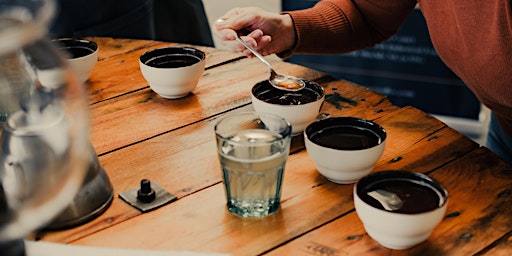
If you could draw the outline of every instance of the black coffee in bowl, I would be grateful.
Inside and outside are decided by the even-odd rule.
[[[145,64],[152,67],[163,68],[178,68],[183,67],[190,66],[201,61],[199,60],[202,60],[197,57],[189,55],[185,55],[179,54],[181,55],[168,55],[158,56],[149,60],[148,61],[143,64]]]
[[[365,202],[373,207],[392,212],[411,214],[427,212],[438,208],[444,204],[446,200],[447,194],[446,190],[436,181],[425,175],[406,171],[384,171],[371,174],[361,179],[357,185],[357,192],[359,197]],[[391,193],[397,196],[401,201],[401,208],[394,210],[386,210],[380,201],[369,194],[373,191],[385,191],[385,193]]]
[[[161,48],[146,52],[140,57],[140,61],[145,64],[152,67],[161,68],[177,68],[189,66],[193,65],[200,62],[205,58],[205,54],[203,52],[193,48],[183,47],[167,47],[165,48]]]
[[[299,105],[314,102],[322,98],[324,94],[323,88],[317,84],[313,82],[305,80],[306,87],[298,91],[288,91],[277,89],[272,86],[268,80],[260,82],[254,86],[252,90],[252,94],[258,99],[265,102],[272,104],[283,105]]]
[[[98,50],[98,47],[96,43],[92,41],[80,39],[66,38],[62,38],[60,39],[56,39],[52,41],[56,43],[59,48],[67,52],[69,55],[68,57],[72,59],[76,58],[80,58],[91,54]]]
[[[318,145],[338,150],[360,150],[370,148],[380,144],[386,139],[386,132],[382,127],[370,121],[357,118],[347,117],[335,117],[317,121],[309,125],[306,129],[306,135],[310,141]]]
[[[70,58],[78,58],[86,56],[93,53],[95,51],[91,49],[83,47],[70,47],[64,49],[71,55]]]

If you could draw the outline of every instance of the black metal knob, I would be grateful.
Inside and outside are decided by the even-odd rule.
[[[151,182],[150,181],[146,179],[142,179],[140,183],[140,188],[137,193],[137,199],[142,202],[145,203],[149,203],[155,200],[156,196],[156,194],[154,190],[151,186]]]

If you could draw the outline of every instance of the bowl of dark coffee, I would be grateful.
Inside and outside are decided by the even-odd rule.
[[[273,113],[280,116],[290,122],[292,126],[292,134],[296,135],[302,133],[307,125],[316,120],[318,114],[325,97],[325,92],[321,86],[314,82],[305,80],[305,86],[303,89],[296,91],[287,91],[274,88],[267,79],[258,83],[252,87],[251,98],[253,106],[256,112],[265,113]]]
[[[164,98],[173,99],[181,98],[187,96],[197,85],[201,76],[204,72],[206,55],[202,50],[190,47],[181,47],[168,47],[160,48],[148,51],[142,54],[139,59],[139,64],[141,72],[143,76],[149,84],[150,88],[159,95]]]
[[[68,62],[72,70],[75,74],[79,83],[84,84],[88,80],[91,75],[92,71],[98,60],[98,54],[99,48],[97,44],[93,41],[77,38],[60,38],[52,40],[52,41],[58,48],[64,52]]]
[[[359,180],[354,187],[354,202],[356,211],[365,228],[367,234],[384,247],[398,250],[410,248],[426,240],[443,218],[447,208],[448,193],[442,184],[426,175],[414,172],[389,170],[372,173]]]
[[[314,162],[318,171],[330,181],[341,184],[346,184],[353,183],[371,172],[375,164],[381,156],[383,152],[387,135],[385,129],[373,121],[352,117],[332,117],[318,120],[308,125],[304,131],[304,139],[307,152]]]

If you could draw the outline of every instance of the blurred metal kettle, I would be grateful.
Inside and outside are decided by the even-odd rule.
[[[43,169],[61,170],[70,157],[69,147],[70,139],[68,126],[61,107],[52,100],[52,93],[42,91],[27,96],[19,101],[21,110],[11,114],[1,135],[0,164],[4,165],[4,184],[10,184],[11,188],[4,187],[6,201],[13,202],[28,200],[38,193],[38,182],[49,178],[40,176],[52,173]],[[105,171],[100,163],[92,145],[90,145],[87,160],[88,169],[78,192],[68,206],[43,229],[50,230],[70,228],[84,223],[93,219],[106,210],[113,200],[113,187]],[[39,185],[50,186],[61,186],[60,180]],[[23,129],[29,122],[33,131],[29,134],[24,133]],[[37,126],[37,131],[33,129]]]
[[[108,209],[113,199],[114,192],[113,187],[103,167],[99,162],[98,158],[91,144],[89,164],[87,173],[83,183],[79,191],[75,196],[73,200],[66,209],[62,212],[48,225],[43,229],[50,230],[54,230],[70,228],[83,224],[97,217]]]
[[[109,188],[94,178],[84,181],[84,177],[106,176],[102,170],[90,166],[97,166],[96,158],[92,157],[91,144],[89,140],[89,122],[88,107],[84,90],[72,73],[63,55],[46,37],[47,27],[54,13],[56,3],[52,0],[0,0],[0,252],[1,256],[24,255],[24,238],[32,232],[51,222],[66,208],[79,201],[79,194],[92,183]],[[55,77],[54,82],[48,85],[40,75]],[[84,215],[72,215],[76,219]],[[92,212],[96,209],[87,208]]]

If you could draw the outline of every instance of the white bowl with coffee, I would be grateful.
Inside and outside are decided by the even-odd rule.
[[[362,178],[354,187],[354,202],[356,211],[368,235],[384,247],[397,250],[408,249],[425,241],[444,217],[447,208],[448,192],[439,182],[423,174],[406,171],[395,171],[391,170],[372,173]]]
[[[251,101],[256,112],[263,113],[272,113],[282,117],[292,124],[292,135],[302,134],[307,125],[316,120],[325,97],[325,93],[322,87],[313,81],[304,80],[306,86],[302,89],[297,91],[289,91],[277,89],[270,84],[268,80],[264,80],[253,86],[251,92]]]
[[[199,80],[205,69],[205,64],[206,54],[202,51],[198,49],[190,47],[165,47],[148,51],[142,54],[139,59],[139,64],[141,72],[143,76],[149,84],[150,88],[159,95],[164,98],[173,99],[181,98],[187,96],[197,85]]]
[[[355,182],[372,171],[374,165],[381,156],[385,146],[386,136],[386,132],[384,128],[372,121],[353,117],[331,117],[322,120],[318,120],[308,125],[304,132],[304,139],[307,152],[314,162],[318,171],[330,181],[341,184],[349,184]]]
[[[98,60],[99,46],[93,41],[84,39],[74,38],[58,38],[51,41],[56,44],[58,48],[62,50],[65,54],[68,62],[72,70],[75,74],[79,83],[83,84],[91,77],[92,71]]]

